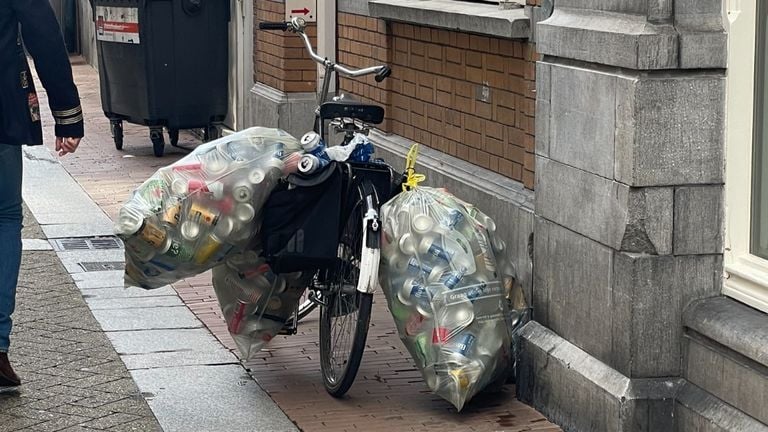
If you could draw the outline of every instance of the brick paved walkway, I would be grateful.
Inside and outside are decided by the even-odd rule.
[[[253,376],[296,424],[305,431],[378,430],[400,431],[409,430],[455,430],[554,431],[559,429],[530,407],[517,401],[514,396],[514,385],[506,385],[501,392],[479,395],[459,414],[445,401],[429,393],[398,337],[384,299],[380,293],[376,296],[367,349],[356,381],[346,398],[337,401],[325,393],[320,377],[317,341],[317,313],[309,317],[299,326],[299,334],[289,337],[279,336],[253,361],[247,364]],[[98,89],[98,74],[87,65],[77,64],[74,68],[81,95],[86,121],[86,137],[78,153],[61,161],[65,167],[101,207],[112,217],[132,190],[158,168],[171,163],[185,154],[168,146],[166,156],[160,160],[154,157],[146,128],[126,124],[124,152],[115,150],[109,131],[109,124],[101,110]],[[235,346],[228,334],[212,290],[209,273],[176,283],[174,287],[186,303],[225,346],[234,350]],[[182,132],[180,143],[184,146],[194,146],[197,140]]]
[[[160,429],[156,420],[119,357],[91,313],[79,291],[53,251],[24,251],[19,283],[10,357],[24,384],[18,393],[0,395],[0,431],[22,430],[39,432],[65,430],[153,431]],[[27,211],[23,238],[42,238],[42,232]]]

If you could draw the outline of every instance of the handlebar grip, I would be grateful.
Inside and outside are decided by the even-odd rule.
[[[376,82],[381,82],[385,79],[390,76],[392,71],[390,67],[388,66],[384,66],[384,67],[380,72],[376,74],[375,78]]]
[[[280,30],[284,31],[288,30],[289,26],[289,23],[285,22],[260,22],[259,25],[259,29],[262,30]]]

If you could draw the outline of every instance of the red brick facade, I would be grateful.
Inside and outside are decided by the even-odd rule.
[[[391,65],[393,72],[390,78],[378,84],[372,76],[361,79],[340,78],[340,90],[355,95],[360,99],[385,105],[388,115],[381,129],[465,160],[525,184],[526,188],[533,189],[534,178],[535,53],[535,45],[522,41],[490,37],[383,20],[345,13],[338,13],[338,61],[356,68],[385,63]],[[315,87],[315,69],[302,50],[299,39],[292,36],[257,31],[256,44],[256,80],[285,92],[312,91]],[[263,0],[257,3],[257,20],[280,20],[284,13],[284,5],[281,1]]]
[[[276,31],[256,31],[254,33],[254,80],[265,84],[284,92],[311,92],[315,90],[316,76],[316,67],[305,51],[302,41],[293,34]],[[285,11],[285,5],[283,1],[269,0],[254,0],[255,26],[260,22],[267,21],[277,22],[284,21]],[[314,41],[316,34],[316,26],[310,26],[307,31]]]

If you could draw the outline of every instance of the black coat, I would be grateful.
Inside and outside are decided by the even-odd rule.
[[[78,93],[73,81],[71,67],[60,29],[49,0],[0,0],[0,143],[18,145],[23,144],[34,145],[43,143],[38,99],[24,49],[24,45],[34,60],[37,73],[47,93],[49,104],[55,120],[55,134],[59,137],[83,137],[83,117]]]

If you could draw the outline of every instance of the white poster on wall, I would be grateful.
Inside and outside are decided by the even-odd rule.
[[[96,36],[98,40],[113,42],[135,44],[139,44],[139,23],[138,8],[101,6],[96,6]]]

